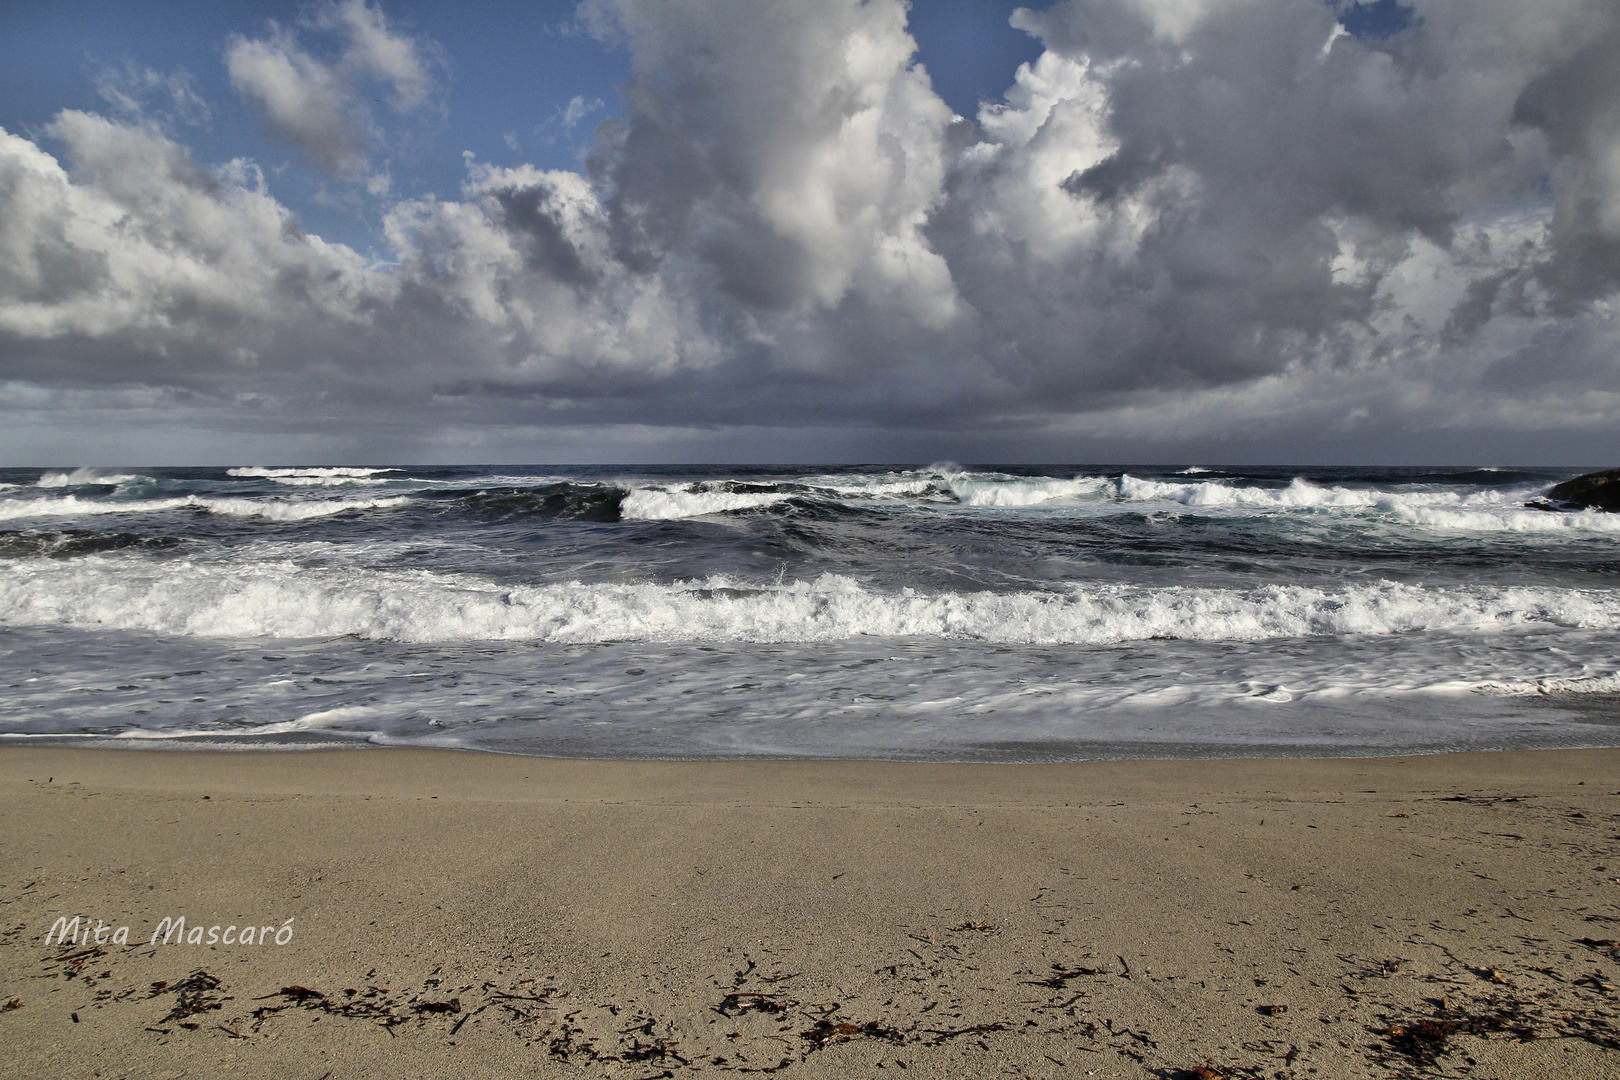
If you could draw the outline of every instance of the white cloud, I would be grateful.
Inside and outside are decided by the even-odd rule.
[[[153,379],[205,385],[230,376],[242,349],[274,340],[287,325],[308,320],[335,326],[359,326],[368,322],[367,306],[392,288],[351,251],[300,233],[293,218],[263,190],[262,177],[251,164],[238,161],[211,172],[197,167],[184,149],[150,126],[118,124],[83,112],[65,111],[48,128],[66,147],[73,173],[25,139],[0,131],[0,332],[12,342],[5,351],[7,375],[47,381],[103,383]]]
[[[393,31],[380,8],[373,8],[366,0],[340,0],[318,8],[311,22],[313,26],[334,31],[348,39],[339,65],[347,76],[364,75],[378,80],[390,94],[390,105],[397,112],[407,112],[428,104],[439,91],[438,81],[433,71],[438,58],[436,47]]]
[[[312,160],[334,176],[363,172],[368,166],[368,154],[383,138],[369,100],[373,89],[385,95],[391,111],[403,115],[434,106],[440,89],[435,70],[439,65],[436,47],[392,30],[381,10],[361,0],[324,3],[305,24],[306,29],[328,32],[340,39],[342,52],[332,60],[323,59],[306,49],[295,31],[272,23],[270,37],[258,40],[235,34],[226,51],[226,64],[233,87],[263,109],[273,134],[301,149]]]
[[[714,271],[720,289],[749,307],[768,311],[835,306],[854,290],[911,305],[914,315],[938,322],[953,310],[948,271],[919,233],[943,192],[943,138],[952,114],[910,62],[915,46],[905,28],[905,7],[894,0],[857,4],[839,0],[755,3],[751,0],[603,1],[584,5],[597,21],[611,20],[633,51],[636,76],[627,91],[631,116],[610,170],[620,206],[643,225],[649,245],[682,248]]]
[[[99,96],[118,113],[131,118],[160,118],[192,126],[207,124],[211,118],[211,108],[194,88],[191,74],[183,69],[165,73],[127,61],[119,65],[106,67],[96,76],[95,85]]]
[[[558,113],[557,122],[563,129],[571,130],[587,117],[604,106],[602,99],[593,99],[587,102],[582,95],[574,95]]]

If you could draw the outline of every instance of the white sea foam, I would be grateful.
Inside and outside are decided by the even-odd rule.
[[[1301,508],[1358,511],[1387,514],[1404,523],[1433,529],[1478,532],[1557,532],[1569,530],[1620,534],[1620,515],[1593,511],[1550,512],[1526,508],[1526,502],[1544,492],[1544,486],[1470,491],[1443,490],[1392,492],[1385,490],[1319,486],[1300,478],[1281,488],[1232,485],[1223,481],[1172,483],[1135,478],[1126,474],[1119,481],[1120,498],[1130,502],[1176,502],[1185,506],[1268,510]]]
[[[1111,486],[1111,481],[1100,477],[1053,478],[1047,477],[1015,477],[1003,474],[972,474],[953,471],[923,475],[908,475],[804,477],[799,483],[820,493],[862,500],[910,500],[934,495],[941,500],[952,496],[961,504],[974,507],[1020,508],[1094,498]],[[621,506],[621,515],[628,520],[673,520],[775,505],[800,495],[798,491],[744,492],[717,490],[714,485],[704,484],[686,488],[656,486],[634,487]]]
[[[361,721],[375,717],[379,710],[365,706],[348,706],[313,711],[287,721],[273,722],[256,726],[252,730],[255,735],[282,734],[324,729],[339,724]]]
[[[299,501],[224,497],[189,496],[151,500],[95,500],[70,495],[59,498],[0,499],[0,521],[47,517],[70,517],[163,512],[193,508],[236,517],[257,517],[277,521],[296,521],[328,516],[352,510],[381,509],[401,506],[410,500],[404,496],[351,500],[329,499]]]
[[[260,517],[276,521],[297,521],[330,516],[348,511],[397,508],[411,501],[406,495],[377,498],[353,499],[272,500],[225,497],[195,497],[195,504],[210,512],[242,517]]]
[[[1477,687],[1481,692],[1509,695],[1581,693],[1600,694],[1620,694],[1620,672],[1600,675],[1572,677],[1547,677],[1529,681],[1515,681],[1487,682]]]
[[[1403,497],[1391,497],[1379,507],[1410,523],[1440,529],[1483,532],[1525,532],[1546,533],[1570,530],[1603,533],[1620,533],[1620,515],[1593,510],[1565,512],[1554,512],[1525,509],[1520,505],[1491,508],[1473,508],[1415,504]]]
[[[158,500],[130,500],[122,501],[81,499],[73,494],[58,498],[0,499],[0,521],[44,517],[71,517],[140,512],[158,512],[193,505],[194,500],[186,497]]]
[[[1220,481],[1177,483],[1141,479],[1125,474],[1119,480],[1120,497],[1128,501],[1167,501],[1189,506],[1271,507],[1342,507],[1369,508],[1375,506],[1388,495],[1379,491],[1317,486],[1303,479],[1296,479],[1284,488],[1236,486]]]
[[[938,490],[938,481],[931,477],[898,479],[874,478],[851,484],[848,477],[830,478],[805,478],[803,484],[843,495],[868,498],[902,498],[923,496]]]
[[[620,507],[621,517],[626,520],[670,520],[691,518],[745,509],[752,509],[781,503],[792,497],[792,493],[778,492],[762,493],[680,489],[670,490],[654,487],[634,488],[623,500]]]
[[[1527,509],[1524,503],[1544,492],[1544,487],[1471,490],[1387,490],[1316,485],[1300,477],[1281,487],[1234,484],[1223,480],[1168,482],[1125,475],[1116,480],[1101,476],[1031,477],[941,469],[927,474],[805,477],[798,483],[825,496],[906,503],[934,496],[974,508],[1104,509],[1118,500],[1128,503],[1173,503],[1189,507],[1262,512],[1301,510],[1340,511],[1433,530],[1472,532],[1577,532],[1620,533],[1620,515],[1595,511],[1549,512]],[[620,508],[625,520],[678,520],[778,505],[801,494],[797,491],[732,491],[715,482],[685,486],[633,483]],[[349,477],[291,478],[286,482],[331,484],[366,483]]]
[[[57,471],[44,473],[37,482],[36,486],[42,488],[55,488],[86,485],[118,486],[122,484],[149,480],[150,478],[137,474],[116,473],[110,470],[86,467],[82,467],[69,471]]]
[[[227,475],[239,477],[286,478],[316,478],[323,477],[366,478],[382,473],[399,471],[393,468],[331,467],[300,467],[282,468],[256,467],[239,467],[227,469]]]
[[[381,482],[376,477],[336,476],[280,476],[271,478],[275,483],[290,487],[341,487],[372,486]]]
[[[1027,507],[1053,502],[1073,501],[1096,496],[1111,484],[1107,479],[1098,477],[1079,477],[1069,480],[1050,478],[1013,478],[979,479],[966,476],[947,477],[951,490],[964,505],[979,507]]]
[[[394,478],[380,475],[399,471],[389,468],[328,467],[289,468],[239,467],[226,470],[228,475],[235,477],[268,479],[278,484],[291,487],[342,487],[369,486]]]
[[[1434,588],[1385,582],[1327,590],[1297,586],[1268,586],[1256,589],[1096,586],[1055,593],[921,593],[910,590],[875,591],[838,575],[778,585],[742,585],[723,577],[682,584],[563,584],[505,587],[477,578],[419,571],[311,570],[285,562],[237,565],[106,556],[14,563],[0,583],[0,621],[8,625],[73,625],[212,637],[328,638],[342,636],[409,641],[506,640],[565,642],[646,641],[810,642],[871,636],[973,640],[999,643],[1101,645],[1150,640],[1233,641],[1445,630],[1497,631],[1532,626],[1620,630],[1620,593],[1552,588]]]

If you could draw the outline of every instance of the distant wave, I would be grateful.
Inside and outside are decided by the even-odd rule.
[[[373,488],[346,498],[298,498],[299,491],[253,494],[258,485],[242,485],[243,494],[218,495],[220,479],[165,479],[88,469],[44,474],[33,488],[12,489],[0,498],[0,521],[191,510],[278,522],[318,519],[349,511],[388,510],[414,500],[441,510],[455,504],[478,519],[514,520],[527,516],[553,520],[657,522],[735,515],[774,514],[829,518],[850,514],[962,511],[982,515],[1080,516],[1184,508],[1222,515],[1339,515],[1363,528],[1390,525],[1453,533],[1620,533],[1620,515],[1595,511],[1549,512],[1527,509],[1525,503],[1548,489],[1544,482],[1498,487],[1433,482],[1389,487],[1318,483],[1299,476],[1288,482],[1165,474],[1161,479],[1122,475],[1027,476],[955,469],[812,475],[786,479],[716,478],[693,481],[587,480],[548,476],[498,476],[420,480],[399,469],[360,467],[252,467],[223,470],[236,480],[258,480],[297,489]]]
[[[232,467],[226,470],[227,475],[238,477],[287,478],[319,478],[323,477],[362,478],[399,471],[396,467],[368,468],[364,467],[261,467]]]
[[[139,474],[120,473],[105,469],[83,467],[68,471],[52,471],[44,473],[39,479],[36,486],[40,488],[55,488],[92,485],[113,486],[137,482],[148,481],[152,478]]]
[[[0,499],[0,520],[16,520],[49,517],[68,517],[161,512],[192,509],[240,517],[256,517],[285,522],[330,516],[348,511],[389,508],[403,505],[410,500],[405,496],[351,500],[330,499],[298,501],[228,497],[186,496],[167,499],[137,500],[91,500],[69,495],[52,499]]]
[[[333,467],[293,467],[283,468],[261,467],[238,467],[225,470],[230,477],[266,479],[285,486],[296,487],[347,487],[372,485],[395,479],[400,470],[393,468]]]
[[[1509,489],[1392,492],[1373,488],[1322,487],[1300,478],[1282,487],[1240,486],[1221,481],[1178,483],[1141,479],[1125,474],[1118,482],[1120,498],[1128,502],[1170,502],[1191,507],[1215,507],[1245,509],[1297,509],[1358,510],[1388,513],[1404,523],[1451,530],[1489,532],[1545,532],[1569,530],[1620,533],[1620,515],[1596,511],[1552,512],[1526,509],[1525,501],[1544,492],[1546,485]]]

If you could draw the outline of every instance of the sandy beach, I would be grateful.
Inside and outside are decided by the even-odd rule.
[[[815,762],[605,762],[411,750],[233,753],[7,747],[2,750],[0,1073],[17,1077],[661,1077],[760,1071],[794,1076],[1255,1077],[1611,1077],[1620,1074],[1620,749],[1374,759],[1169,761],[1014,766]],[[57,919],[77,917],[77,940],[45,942]],[[187,930],[152,944],[162,920],[183,917]]]

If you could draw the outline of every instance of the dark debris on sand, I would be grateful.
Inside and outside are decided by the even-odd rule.
[[[1511,955],[1514,967],[1471,964],[1451,955],[1437,968],[1410,959],[1436,943],[1408,938],[1409,956],[1340,956],[1336,981],[1346,1010],[1328,1029],[1314,1027],[1320,1002],[1306,1009],[1263,997],[1249,999],[1248,1016],[1263,1026],[1252,1039],[1188,1061],[1160,1034],[1146,1027],[1131,1001],[1162,992],[1163,981],[1117,956],[1076,953],[1000,975],[1000,994],[969,1007],[955,976],[975,969],[973,948],[990,948],[999,928],[964,921],[938,934],[910,935],[895,963],[875,970],[879,993],[831,994],[803,970],[771,970],[745,955],[741,966],[716,979],[698,1005],[708,1025],[646,1003],[602,997],[553,977],[508,978],[450,986],[434,972],[414,992],[368,983],[346,988],[292,982],[252,998],[239,1016],[226,1007],[238,999],[220,977],[202,969],[116,992],[112,968],[119,956],[99,948],[52,952],[43,959],[43,979],[66,979],[98,1009],[166,998],[167,1012],[138,1022],[159,1038],[251,1040],[297,1018],[377,1025],[389,1033],[455,1042],[469,1026],[482,1038],[514,1039],[544,1060],[593,1070],[593,1075],[635,1080],[697,1071],[780,1073],[846,1045],[865,1054],[893,1054],[897,1072],[911,1052],[1014,1055],[1026,1037],[1064,1047],[1065,1068],[1086,1060],[1127,1059],[1158,1078],[1200,1080],[1301,1079],[1322,1063],[1326,1038],[1375,1074],[1400,1080],[1465,1075],[1472,1069],[1467,1040],[1571,1039],[1620,1052],[1619,942],[1612,937],[1522,938],[1527,947]],[[1414,995],[1432,986],[1436,994],[1414,1008]],[[1611,916],[1588,912],[1587,919],[1607,929]],[[0,1011],[22,1007],[14,997]]]

